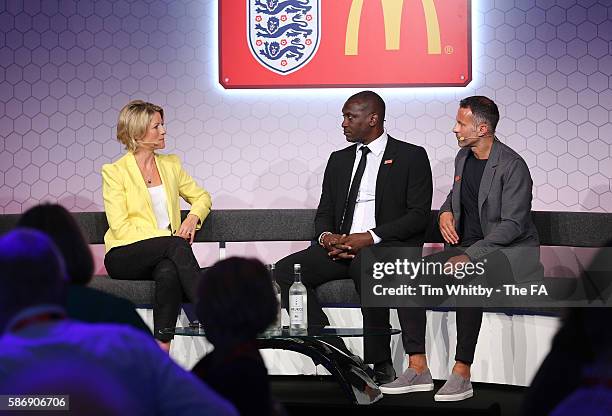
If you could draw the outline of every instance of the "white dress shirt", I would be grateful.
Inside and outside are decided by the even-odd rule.
[[[371,230],[376,227],[375,210],[376,184],[378,172],[382,161],[384,152],[388,141],[387,133],[383,131],[383,134],[367,145],[370,151],[366,157],[366,166],[363,174],[358,192],[350,233],[356,233],[368,231],[374,240],[374,244],[377,244],[382,240]],[[361,157],[361,149],[364,145],[358,144],[351,177],[351,184]]]

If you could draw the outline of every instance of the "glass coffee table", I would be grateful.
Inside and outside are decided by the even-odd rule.
[[[301,353],[311,358],[315,365],[321,365],[331,373],[342,387],[350,402],[362,405],[374,403],[383,397],[378,387],[366,372],[362,363],[325,341],[331,337],[342,337],[340,338],[371,336],[384,336],[400,334],[401,330],[390,328],[346,328],[324,327],[310,327],[305,331],[297,332],[284,327],[281,332],[273,333],[267,332],[258,336],[257,340],[259,349],[283,349]],[[205,336],[204,330],[198,327],[191,326],[161,329],[160,333],[178,336]]]

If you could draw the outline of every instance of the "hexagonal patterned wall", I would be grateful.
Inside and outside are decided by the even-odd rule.
[[[56,200],[73,210],[102,210],[100,166],[119,157],[123,150],[113,137],[118,110],[130,99],[142,98],[165,106],[170,151],[180,155],[190,173],[213,194],[216,208],[259,207],[316,207],[322,174],[329,153],[346,145],[339,125],[341,104],[354,90],[300,91],[225,91],[218,86],[216,63],[216,3],[212,0],[178,1],[5,0],[0,2],[0,212],[19,212],[42,200]],[[474,81],[464,89],[408,90],[378,90],[388,103],[387,129],[393,136],[425,146],[432,162],[436,189],[434,207],[439,207],[450,185],[456,144],[451,131],[459,97],[482,93],[498,101],[502,115],[498,136],[522,154],[530,166],[534,182],[534,209],[612,211],[610,144],[612,140],[612,76],[612,7],[609,1],[557,0],[473,0]]]

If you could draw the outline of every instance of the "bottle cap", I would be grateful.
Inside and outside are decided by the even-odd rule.
[[[294,273],[302,272],[301,271],[301,265],[299,264],[294,264]]]

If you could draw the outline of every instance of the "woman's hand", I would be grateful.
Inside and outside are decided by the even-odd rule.
[[[189,241],[190,244],[192,244],[194,239],[196,229],[199,219],[196,215],[192,214],[188,214],[188,215],[182,223],[176,235],[185,239]]]

